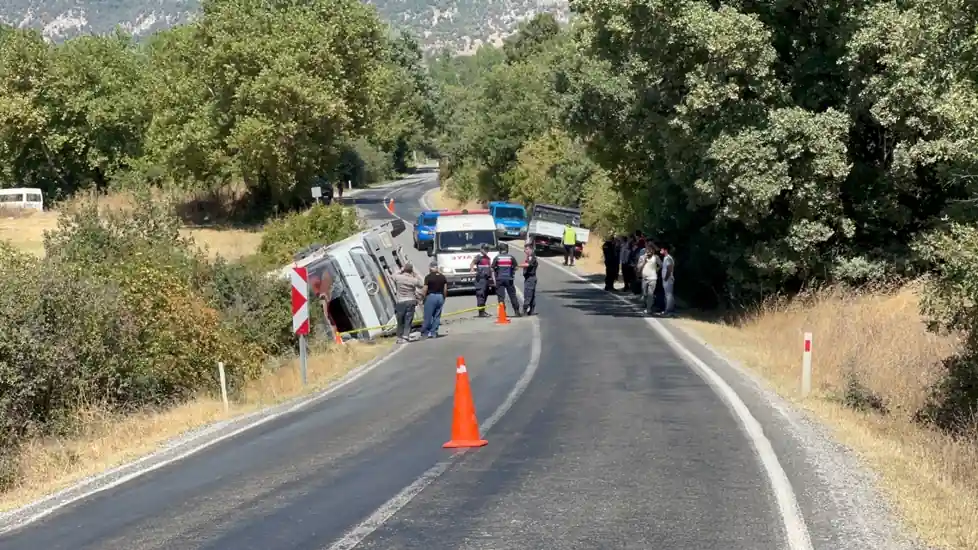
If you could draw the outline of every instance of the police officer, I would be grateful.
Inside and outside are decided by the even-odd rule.
[[[535,304],[535,292],[537,280],[536,272],[538,265],[538,260],[534,252],[534,246],[525,246],[526,263],[522,264],[524,280],[524,314],[529,316],[534,314]]]
[[[470,271],[476,271],[475,285],[476,289],[477,305],[480,308],[478,312],[478,317],[491,317],[485,310],[489,287],[490,280],[493,276],[492,269],[493,264],[488,255],[489,248],[488,244],[482,244],[480,254],[475,257],[470,265]]]
[[[508,247],[501,243],[499,246],[499,253],[492,261],[491,265],[495,278],[498,299],[500,304],[505,304],[505,297],[508,292],[515,316],[522,316],[521,309],[516,292],[514,279],[517,266],[516,258],[508,253]]]

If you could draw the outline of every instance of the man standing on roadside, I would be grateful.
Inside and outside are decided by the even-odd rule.
[[[605,291],[614,291],[614,285],[618,277],[619,266],[620,268],[617,246],[617,237],[608,237],[605,241],[602,247],[602,251],[605,265]]]
[[[537,280],[536,272],[538,265],[538,260],[535,255],[533,246],[525,246],[526,263],[522,264],[524,280],[524,314],[528,316],[534,315],[535,303],[535,292]]]
[[[568,265],[573,266],[575,261],[577,240],[577,235],[575,229],[570,224],[566,224],[564,230],[563,236],[564,256],[564,266]]]
[[[409,339],[418,300],[418,291],[423,287],[423,282],[414,270],[413,266],[410,262],[406,262],[399,273],[393,275],[396,291],[395,313],[397,324],[397,343],[401,344],[406,343]]]
[[[492,261],[488,255],[489,248],[487,244],[482,244],[480,250],[480,254],[475,257],[470,265],[470,271],[476,271],[475,282],[478,313],[478,317],[491,317],[485,310],[486,303],[489,289],[489,282],[492,277]]]
[[[662,257],[661,278],[664,296],[665,306],[662,315],[671,315],[674,310],[674,260],[670,253],[668,245],[662,245],[660,251]]]
[[[520,317],[522,314],[515,287],[515,272],[517,265],[516,258],[509,254],[507,244],[500,243],[498,248],[499,252],[497,256],[493,259],[491,265],[496,285],[499,303],[505,305],[505,298],[508,293],[514,312],[514,316]]]
[[[634,269],[631,263],[631,254],[633,246],[633,238],[630,236],[623,236],[621,246],[619,250],[619,261],[621,268],[622,279],[624,284],[622,291],[628,292],[631,287],[634,274]]]
[[[423,311],[424,319],[421,331],[422,338],[437,338],[440,325],[440,320],[445,301],[444,293],[447,286],[447,278],[439,272],[437,261],[432,259],[429,268],[429,273],[424,280],[425,292]]]
[[[652,315],[655,310],[655,294],[659,272],[660,271],[659,258],[656,253],[654,243],[647,241],[645,251],[640,270],[642,281],[642,292],[643,304],[647,315]]]

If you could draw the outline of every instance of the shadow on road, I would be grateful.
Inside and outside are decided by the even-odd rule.
[[[587,288],[580,289],[550,290],[539,291],[541,295],[552,296],[561,300],[563,305],[567,307],[577,309],[587,314],[617,317],[642,317],[642,315],[614,298],[608,292]]]

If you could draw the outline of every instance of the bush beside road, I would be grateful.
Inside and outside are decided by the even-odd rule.
[[[302,387],[297,378],[287,282],[267,278],[268,266],[280,267],[287,251],[317,242],[327,243],[344,238],[360,228],[353,211],[340,205],[320,206],[272,221],[267,232],[254,231],[261,241],[254,251],[232,262],[187,237],[175,204],[157,196],[134,200],[104,197],[75,199],[56,214],[58,223],[44,235],[42,253],[25,252],[22,241],[12,244],[0,238],[0,326],[8,327],[0,337],[0,509],[10,509],[79,479],[155,450],[161,443],[197,426],[313,391],[384,350],[388,345],[349,344],[338,349],[313,333],[309,387]],[[232,409],[225,415],[219,397],[217,362],[226,364]],[[32,215],[6,220],[13,226],[36,223]],[[312,307],[314,321],[322,312]]]

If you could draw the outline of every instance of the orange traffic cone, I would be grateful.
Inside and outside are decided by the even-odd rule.
[[[503,324],[509,324],[510,322],[507,316],[504,302],[499,302],[497,309],[497,319],[496,324],[502,325]]]
[[[457,358],[456,377],[456,385],[454,403],[454,410],[451,440],[444,444],[442,448],[456,448],[479,447],[487,445],[487,441],[480,438],[478,422],[470,387],[468,374],[464,358],[460,356]]]
[[[395,212],[394,207],[394,200],[395,199],[391,198],[388,205],[387,206],[388,211],[392,214],[396,213]]]

